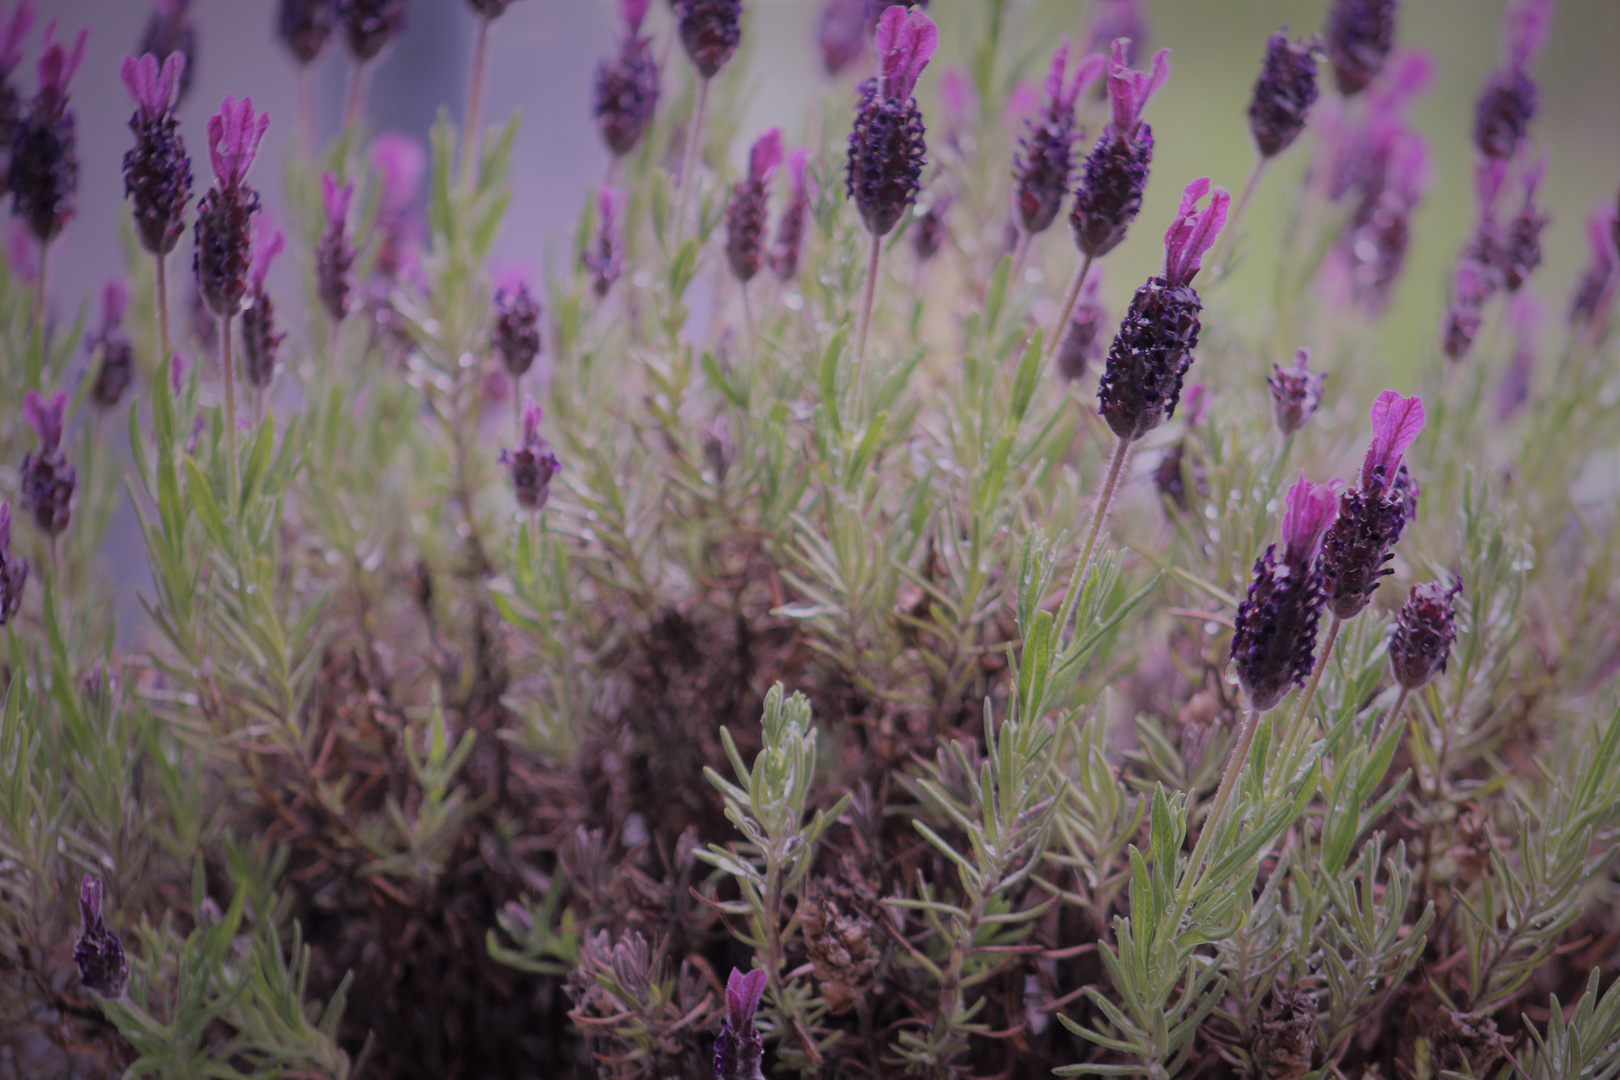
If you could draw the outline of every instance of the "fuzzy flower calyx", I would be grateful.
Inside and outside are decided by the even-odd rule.
[[[268,113],[256,114],[250,97],[239,101],[227,94],[219,113],[209,119],[208,128],[211,162],[218,182],[199,202],[194,230],[194,269],[200,294],[213,314],[226,319],[234,317],[247,290],[247,275],[251,264],[251,223],[259,208],[259,196],[244,181],[269,124]]]
[[[71,80],[83,61],[89,30],[80,31],[71,50],[54,41],[55,21],[47,26],[38,72],[39,90],[12,128],[6,188],[11,193],[13,216],[24,223],[40,244],[48,244],[61,232],[75,212],[78,175],[75,114],[68,106],[67,90]]]
[[[1056,369],[1061,377],[1070,382],[1079,380],[1085,373],[1089,366],[1102,358],[1106,315],[1100,297],[1102,274],[1099,268],[1091,272],[1076,303],[1055,355]]]
[[[796,277],[810,209],[811,189],[813,182],[807,172],[809,150],[801,147],[791,152],[787,159],[787,169],[790,182],[789,201],[779,220],[770,260],[771,271],[782,281],[788,281]]]
[[[335,0],[281,0],[277,17],[277,33],[300,64],[306,66],[314,61],[324,49],[334,27],[338,13]]]
[[[1528,134],[1528,127],[1539,109],[1539,91],[1527,71],[1546,40],[1554,9],[1553,0],[1512,0],[1504,10],[1502,26],[1503,65],[1487,82],[1477,102],[1473,138],[1476,149],[1485,157],[1506,160],[1512,158]]]
[[[105,285],[102,296],[102,325],[92,345],[100,350],[100,359],[90,393],[90,401],[98,408],[106,410],[117,406],[133,381],[135,370],[134,345],[120,327],[129,301],[128,287],[123,281],[115,279]]]
[[[341,0],[347,45],[352,55],[362,63],[376,58],[387,44],[397,37],[404,28],[406,0]]]
[[[754,969],[745,974],[734,968],[729,976],[726,992],[726,1011],[714,1049],[714,1069],[719,1080],[762,1080],[763,1041],[754,1021],[769,977],[763,969]]]
[[[1445,670],[1450,650],[1456,638],[1455,598],[1464,591],[1461,578],[1454,578],[1450,588],[1439,582],[1429,582],[1416,585],[1398,613],[1388,646],[1392,672],[1397,682],[1408,691],[1420,689]]]
[[[347,233],[347,217],[355,189],[353,182],[340,186],[335,175],[327,171],[322,177],[323,206],[328,224],[316,252],[317,291],[327,315],[335,323],[342,322],[349,312],[351,287],[350,275],[355,255]]]
[[[604,185],[599,191],[597,203],[597,226],[595,236],[581,256],[584,266],[591,272],[593,289],[598,297],[605,297],[622,272],[623,266],[623,243],[620,233],[619,219],[623,211],[625,196],[619,189]]]
[[[659,67],[653,52],[651,39],[639,32],[647,9],[647,0],[621,0],[620,8],[625,34],[618,53],[599,62],[594,83],[594,115],[603,138],[613,155],[622,156],[632,151],[653,119],[660,92]]]

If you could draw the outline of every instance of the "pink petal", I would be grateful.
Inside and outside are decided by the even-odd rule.
[[[781,128],[773,128],[758,139],[753,145],[750,156],[750,177],[767,184],[782,161],[783,153]]]
[[[1296,482],[1285,496],[1285,510],[1282,526],[1282,534],[1289,561],[1293,563],[1307,562],[1314,557],[1323,535],[1335,518],[1337,510],[1337,493],[1343,482],[1336,480],[1323,484],[1316,484],[1308,480],[1301,469]]]
[[[1385,484],[1392,481],[1405,453],[1425,426],[1426,414],[1420,396],[1406,398],[1392,390],[1385,390],[1377,397],[1370,411],[1373,437],[1363,463],[1361,481],[1363,488],[1370,487],[1375,480],[1374,469],[1381,465]]]

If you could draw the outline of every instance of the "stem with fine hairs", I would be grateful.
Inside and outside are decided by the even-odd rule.
[[[1410,692],[1409,688],[1402,685],[1397,698],[1390,711],[1375,729],[1370,740],[1375,744],[1385,733],[1391,724],[1399,723],[1401,714]]]
[[[1337,615],[1331,615],[1326,637],[1314,668],[1301,696],[1300,703],[1295,717],[1296,721],[1304,718],[1313,700],[1324,671],[1342,626],[1342,621]]]
[[[352,71],[345,114],[344,130],[345,134],[353,129],[360,120],[363,110],[369,78],[369,62],[357,61]]]
[[[1101,532],[1117,490],[1130,449],[1130,441],[1122,437],[1117,442],[1110,460],[1104,484],[1093,513],[1079,561],[1079,588],[1084,588],[1094,562],[1096,550]]]
[[[1218,830],[1253,743],[1261,714],[1251,703],[1245,713],[1244,724],[1238,740],[1226,762],[1214,802],[1201,830],[1189,863],[1188,895],[1178,901],[1183,913],[1197,882],[1210,840]],[[1172,925],[1178,925],[1182,915],[1178,914]]]
[[[707,108],[710,79],[699,76],[697,95],[692,122],[687,134],[687,141],[677,188],[675,234],[677,245],[683,235],[687,195],[702,140]]]
[[[230,484],[228,496],[233,516],[237,510],[236,503],[240,493],[239,463],[237,452],[236,415],[234,396],[234,369],[231,330],[232,317],[227,316],[220,318],[221,354],[223,371],[226,438]]]
[[[33,325],[39,330],[43,341],[46,305],[47,265],[49,242],[41,242],[35,294],[33,298]]]
[[[1211,259],[1212,277],[1224,277],[1227,270],[1226,263],[1231,254],[1239,226],[1256,191],[1269,159],[1258,154],[1238,201],[1227,221],[1222,234],[1218,240],[1215,253],[1216,257]]]
[[[480,18],[475,39],[464,131],[460,177],[461,186],[465,188],[471,184],[473,163],[476,159],[481,138],[481,117],[487,70],[488,37],[490,24],[488,18]]]
[[[857,326],[857,339],[855,356],[858,367],[864,363],[867,338],[870,326],[882,250],[882,236],[873,233],[867,271]]]
[[[159,358],[159,364],[169,359],[172,349],[170,335],[166,262],[166,256],[160,253],[155,255],[156,269],[155,299],[161,352]]]
[[[1069,320],[1094,260],[1092,255],[1084,255],[1081,263],[1072,279],[1051,337],[1046,345],[1044,361],[1050,362],[1055,355],[1060,343],[1067,331]]]

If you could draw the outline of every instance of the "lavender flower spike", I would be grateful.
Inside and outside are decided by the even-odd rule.
[[[1151,73],[1130,70],[1127,65],[1129,42],[1122,38],[1113,42],[1107,83],[1113,119],[1085,160],[1069,221],[1077,247],[1085,255],[1096,259],[1113,250],[1125,237],[1129,227],[1139,212],[1152,158],[1153,142],[1151,127],[1141,121],[1141,113],[1155,92],[1167,81],[1169,74],[1169,49],[1159,51],[1153,59]]]
[[[276,31],[301,66],[307,66],[319,56],[328,41],[338,12],[334,0],[280,0]]]
[[[0,627],[7,625],[19,612],[30,567],[25,559],[12,557],[10,550],[11,528],[11,507],[8,502],[0,501]]]
[[[768,979],[767,973],[761,969],[753,969],[745,975],[733,967],[726,989],[726,1011],[714,1048],[714,1069],[719,1080],[762,1080],[763,1045],[761,1036],[754,1022]]]
[[[1527,136],[1528,126],[1538,110],[1538,89],[1526,71],[1545,42],[1554,10],[1553,0],[1512,0],[1504,11],[1502,29],[1504,66],[1488,80],[1477,103],[1473,139],[1478,152],[1489,158],[1510,159]]]
[[[781,128],[773,128],[757,140],[751,149],[748,175],[733,186],[726,213],[726,253],[732,272],[745,285],[758,273],[762,262],[767,210],[767,186],[781,163],[783,154]]]
[[[105,998],[116,998],[122,994],[127,984],[129,973],[119,935],[106,929],[103,913],[103,884],[100,878],[93,875],[84,875],[79,900],[82,923],[81,932],[74,951],[74,959],[80,970],[82,982],[85,988]]]
[[[57,391],[47,404],[38,391],[29,391],[23,402],[24,415],[39,437],[41,447],[25,456],[20,472],[22,504],[32,512],[36,525],[45,535],[53,537],[65,530],[71,518],[71,506],[77,480],[76,470],[67,463],[60,446],[68,401],[67,391]]]
[[[247,290],[247,276],[251,259],[251,224],[259,208],[259,197],[244,181],[269,124],[269,113],[255,114],[251,97],[239,101],[227,94],[219,113],[208,121],[210,159],[218,182],[199,203],[194,231],[195,242],[194,269],[200,294],[216,317],[229,319],[235,315]]]
[[[128,286],[122,281],[115,279],[105,285],[102,296],[102,326],[93,344],[100,349],[101,355],[90,393],[90,400],[98,409],[107,410],[117,406],[134,379],[135,361],[133,344],[120,328],[129,300]]]
[[[285,247],[285,236],[277,229],[268,240],[257,245],[250,280],[249,303],[242,313],[242,365],[244,378],[257,389],[264,390],[273,380],[277,365],[277,351],[286,334],[276,332],[274,305],[265,285],[270,265]]]
[[[125,58],[121,70],[122,81],[138,108],[128,123],[136,142],[123,158],[125,196],[133,202],[136,233],[143,247],[153,255],[166,255],[174,249],[184,230],[182,214],[192,192],[192,172],[175,115],[176,91],[185,68],[185,55],[176,51],[160,65],[154,54]]]
[[[351,287],[350,276],[355,255],[347,235],[346,220],[354,192],[353,182],[339,187],[336,176],[328,172],[322,175],[323,205],[328,225],[316,251],[317,291],[327,315],[335,323],[341,323],[349,312]]]
[[[1100,297],[1100,289],[1103,275],[1100,268],[1090,273],[1074,308],[1055,354],[1056,371],[1067,381],[1074,382],[1083,377],[1089,365],[1102,358],[1106,316]]]
[[[814,183],[807,175],[809,151],[805,148],[798,148],[788,155],[787,165],[791,186],[789,202],[778,222],[770,263],[773,273],[782,281],[792,280],[797,274],[803,240],[810,208],[811,190]]]
[[[185,60],[177,90],[177,101],[183,101],[189,92],[196,67],[197,38],[195,25],[191,19],[191,0],[152,0],[153,11],[145,27],[136,50],[138,54],[152,53],[161,62],[174,55],[182,55]]]
[[[1316,66],[1319,46],[1314,38],[1298,42],[1290,42],[1285,31],[1279,31],[1270,36],[1260,76],[1255,85],[1248,115],[1251,130],[1261,157],[1270,159],[1290,147],[1305,128],[1307,113],[1318,97]]]
[[[1397,682],[1407,691],[1420,689],[1445,669],[1451,647],[1456,640],[1455,597],[1464,591],[1461,579],[1455,577],[1449,589],[1439,581],[1416,585],[1398,614],[1388,646],[1392,672]]]
[[[926,152],[922,118],[912,91],[938,44],[938,29],[923,11],[896,6],[889,7],[882,15],[875,40],[880,66],[880,76],[861,84],[862,98],[849,140],[847,189],[871,235],[880,237],[889,233],[916,199]]]
[[[678,33],[684,50],[703,79],[713,78],[735,53],[741,39],[742,0],[675,0]]]
[[[1593,321],[1620,279],[1620,215],[1615,208],[1605,203],[1600,205],[1585,221],[1591,253],[1591,260],[1578,283],[1571,304],[1569,320],[1573,326],[1585,326]]]
[[[499,459],[510,471],[516,498],[520,506],[537,512],[543,509],[549,497],[549,489],[553,478],[560,469],[560,464],[538,431],[543,412],[530,395],[525,395],[522,417],[522,441],[519,447],[503,451]]]
[[[375,59],[387,44],[403,30],[406,10],[406,0],[344,0],[341,7],[345,20],[346,42],[351,53],[357,61],[362,63]]]
[[[1191,284],[1198,271],[1201,257],[1213,245],[1225,221],[1230,201],[1230,193],[1202,178],[1188,185],[1175,221],[1166,236],[1165,271],[1139,288],[1112,344],[1099,388],[1099,412],[1122,440],[1135,441],[1173,416],[1200,331],[1201,298]],[[1210,193],[1210,203],[1204,210],[1197,209],[1197,202]]]
[[[1025,234],[1034,235],[1046,230],[1057,216],[1074,167],[1074,145],[1079,134],[1076,128],[1075,105],[1083,91],[1100,77],[1106,62],[1100,53],[1089,54],[1077,63],[1072,78],[1067,77],[1070,42],[1065,35],[1054,55],[1045,86],[1045,107],[1025,121],[1026,129],[1014,167],[1016,182],[1015,203]]]
[[[1256,713],[1266,712],[1282,701],[1292,686],[1303,684],[1313,668],[1318,621],[1325,597],[1316,558],[1323,536],[1333,521],[1337,481],[1321,485],[1310,482],[1301,471],[1297,483],[1287,492],[1282,530],[1284,550],[1279,557],[1275,543],[1254,563],[1254,578],[1236,616],[1231,652],[1240,682]]]
[[[648,0],[620,0],[621,17],[625,25],[625,35],[617,55],[598,64],[594,87],[594,114],[604,141],[615,156],[623,156],[633,150],[652,120],[660,93],[659,69],[650,38],[639,32],[648,7]]]
[[[526,283],[519,277],[497,289],[494,302],[495,316],[491,332],[491,344],[509,375],[517,379],[529,370],[540,353],[542,345],[539,323],[541,312],[540,305],[532,296]]]
[[[89,30],[80,30],[71,52],[53,40],[56,25],[54,21],[47,26],[38,71],[39,89],[12,135],[6,188],[11,192],[13,215],[25,223],[41,245],[51,243],[73,216],[77,189],[76,118],[68,106],[67,89],[84,58]]]
[[[1396,0],[1337,0],[1329,16],[1326,32],[1326,49],[1334,71],[1336,85],[1343,96],[1350,97],[1361,92],[1382,71],[1395,39]]]
[[[1320,563],[1330,611],[1341,620],[1352,618],[1366,608],[1383,577],[1393,572],[1386,566],[1412,512],[1408,502],[1414,487],[1403,463],[1404,455],[1423,428],[1426,418],[1422,400],[1386,390],[1379,395],[1371,409],[1373,436],[1362,465],[1358,487],[1345,491],[1340,499],[1339,514],[1324,541]]]
[[[1293,365],[1286,370],[1277,365],[1268,381],[1274,419],[1279,432],[1285,437],[1293,435],[1304,427],[1317,410],[1321,400],[1326,374],[1322,372],[1311,372],[1309,368],[1310,349],[1300,347]]]
[[[598,216],[596,237],[582,254],[582,262],[593,275],[593,289],[598,297],[605,297],[622,272],[622,241],[619,234],[619,219],[624,205],[624,194],[615,188],[603,185],[598,194]]]
[[[1503,276],[1504,285],[1509,293],[1516,293],[1542,260],[1541,233],[1551,220],[1536,204],[1536,196],[1546,168],[1546,158],[1540,158],[1523,170],[1521,182],[1524,192],[1524,199],[1520,210],[1502,231],[1495,246],[1496,264]]]

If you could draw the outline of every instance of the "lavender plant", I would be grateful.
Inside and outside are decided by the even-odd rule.
[[[26,1],[0,21],[0,113],[19,243],[0,272],[0,742],[0,1076],[737,1078],[1022,1076],[1612,1078],[1619,1062],[1620,647],[1615,490],[1620,235],[1613,198],[1588,220],[1589,260],[1560,319],[1536,319],[1561,156],[1529,154],[1533,58],[1553,27],[1545,0],[1510,5],[1503,58],[1473,114],[1448,120],[1477,143],[1476,208],[1445,302],[1405,264],[1430,185],[1444,181],[1407,114],[1434,66],[1400,39],[1397,3],[1335,2],[1321,31],[1334,82],[1317,94],[1315,41],[1272,34],[1255,93],[1221,121],[1266,162],[1300,144],[1279,246],[1228,260],[1240,210],[1211,178],[1170,177],[1179,207],[1143,205],[1155,143],[1142,112],[1170,73],[1139,4],[827,5],[814,42],[830,80],[821,107],[740,133],[758,17],[737,0],[621,3],[618,38],[579,100],[612,156],[557,259],[519,274],[491,266],[515,191],[516,119],[482,130],[493,21],[545,17],[535,5],[476,0],[472,84],[460,122],[442,113],[427,146],[367,126],[365,80],[403,26],[404,3],[280,3],[274,25],[315,104],[310,66],[339,31],[355,57],[343,134],[290,150],[283,200],[247,184],[268,121],[235,86],[208,127],[214,182],[188,221],[201,319],[171,321],[165,261],[186,242],[191,169],[176,131],[206,14],[166,1],[121,76],[136,106],[124,175],[127,268],[102,291],[97,319],[69,319],[44,264],[74,219],[74,114],[129,104],[65,98],[79,54],[44,36],[37,97],[15,88],[33,17]],[[147,569],[137,626],[118,626],[115,520],[126,499]],[[1367,328],[1398,295],[1438,329],[1396,363]],[[1139,216],[1168,225],[1160,272],[1116,296],[1094,260],[1158,246]],[[1046,234],[1067,193],[1080,264]],[[1021,76],[1047,84],[1006,122]],[[1099,53],[1075,66],[1055,27]],[[1107,50],[1107,99],[1085,92]],[[1077,166],[1081,127],[1109,121]]]

